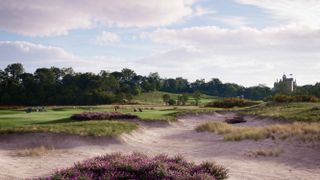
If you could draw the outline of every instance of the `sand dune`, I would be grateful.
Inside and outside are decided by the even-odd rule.
[[[0,179],[17,179],[37,177],[41,176],[48,175],[57,169],[64,168],[71,166],[76,162],[106,153],[117,152],[130,153],[134,151],[142,152],[151,155],[161,153],[165,153],[169,155],[175,155],[179,154],[183,155],[188,159],[199,163],[203,161],[214,161],[230,169],[230,179],[308,179],[312,180],[316,179],[320,179],[320,144],[299,144],[298,142],[265,140],[257,141],[225,142],[221,136],[210,133],[196,133],[193,128],[202,123],[212,121],[222,121],[227,117],[231,117],[235,115],[234,113],[219,114],[212,114],[181,117],[177,122],[169,124],[141,124],[141,128],[129,134],[124,134],[117,139],[86,137],[82,137],[70,135],[48,134],[44,133],[17,135],[6,135],[0,136]],[[52,146],[56,149],[46,156],[40,157],[22,157],[12,156],[12,152],[18,149],[21,149],[40,146],[41,145]],[[284,151],[277,157],[250,157],[246,155],[247,152],[259,149],[271,149],[278,148]],[[247,122],[246,125],[253,126],[265,125],[276,122],[269,119],[257,119],[253,117],[246,117]]]

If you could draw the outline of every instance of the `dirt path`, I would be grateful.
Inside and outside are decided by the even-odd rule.
[[[138,130],[130,134],[123,135],[117,140],[106,138],[78,137],[78,136],[50,134],[33,134],[0,136],[0,179],[10,179],[29,178],[47,175],[56,169],[72,166],[74,162],[83,160],[106,153],[117,152],[129,153],[135,151],[141,152],[152,155],[160,153],[165,153],[169,155],[175,155],[180,154],[191,160],[199,163],[203,161],[214,161],[230,169],[230,179],[308,179],[312,180],[316,179],[320,179],[320,148],[319,144],[313,145],[300,144],[295,142],[276,142],[271,140],[230,142],[225,142],[221,136],[210,133],[198,133],[193,130],[199,124],[209,121],[222,121],[227,117],[234,116],[233,112],[226,114],[221,114],[190,116],[178,119],[179,121],[170,125],[143,126]],[[37,146],[46,145],[54,146],[56,150],[48,155],[41,157],[19,157],[11,155],[14,150]],[[248,151],[260,149],[269,149],[276,148],[285,151],[278,157],[250,157],[245,155]],[[252,118],[248,118],[248,125],[265,125],[273,122],[267,119],[259,120]]]

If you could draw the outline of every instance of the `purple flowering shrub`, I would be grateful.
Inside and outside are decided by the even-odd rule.
[[[121,119],[132,119],[139,118],[135,115],[127,114],[125,114],[118,112],[83,112],[83,113],[71,115],[71,119],[80,121],[89,120],[104,120]]]
[[[145,155],[138,153],[134,153],[130,155],[124,155],[117,153],[98,157],[79,163],[75,164],[75,166],[71,168],[58,171],[49,177],[40,178],[44,180],[54,180],[58,179],[69,180],[69,179],[76,180],[80,179],[87,180],[91,179],[100,180],[109,179],[107,180],[126,179],[136,180],[163,179],[170,180],[181,179],[196,180],[200,179],[213,180],[220,180],[228,178],[228,170],[222,167],[209,162],[205,162],[199,165],[197,165],[192,162],[188,162],[180,156],[171,158],[165,155],[161,155],[151,158]]]

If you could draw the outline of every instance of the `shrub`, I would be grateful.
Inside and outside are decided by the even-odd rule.
[[[176,104],[176,101],[174,99],[170,99],[168,102],[169,105],[172,106]]]
[[[132,119],[139,118],[135,115],[127,114],[125,114],[118,112],[83,112],[83,113],[71,115],[71,119],[79,121],[90,120],[106,120],[123,119]]]
[[[319,102],[320,100],[318,97],[309,95],[283,95],[279,94],[274,96],[270,99],[274,102],[280,103],[289,102]]]
[[[166,94],[165,93],[162,97],[164,103],[167,105],[169,104],[170,96],[171,95]]]
[[[206,103],[206,107],[210,107],[225,108],[241,107],[245,107],[255,105],[259,103],[252,101],[250,101],[245,99],[235,98],[224,98],[226,99],[211,102],[207,104]]]
[[[58,171],[49,177],[41,178],[42,179],[50,180],[55,179],[111,179],[109,180],[118,179],[130,179],[134,180],[143,179],[195,179],[220,180],[228,178],[228,170],[222,167],[209,162],[205,162],[199,165],[197,165],[192,162],[187,162],[183,157],[179,156],[171,158],[165,155],[161,155],[151,158],[145,155],[138,153],[134,153],[130,155],[123,155],[119,153],[102,156],[76,164],[71,168]]]

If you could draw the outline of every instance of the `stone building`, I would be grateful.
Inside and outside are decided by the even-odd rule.
[[[285,74],[281,77],[283,78],[274,83],[274,91],[278,93],[283,93],[288,94],[296,91],[297,83],[296,85],[296,80],[293,78],[288,78]]]

